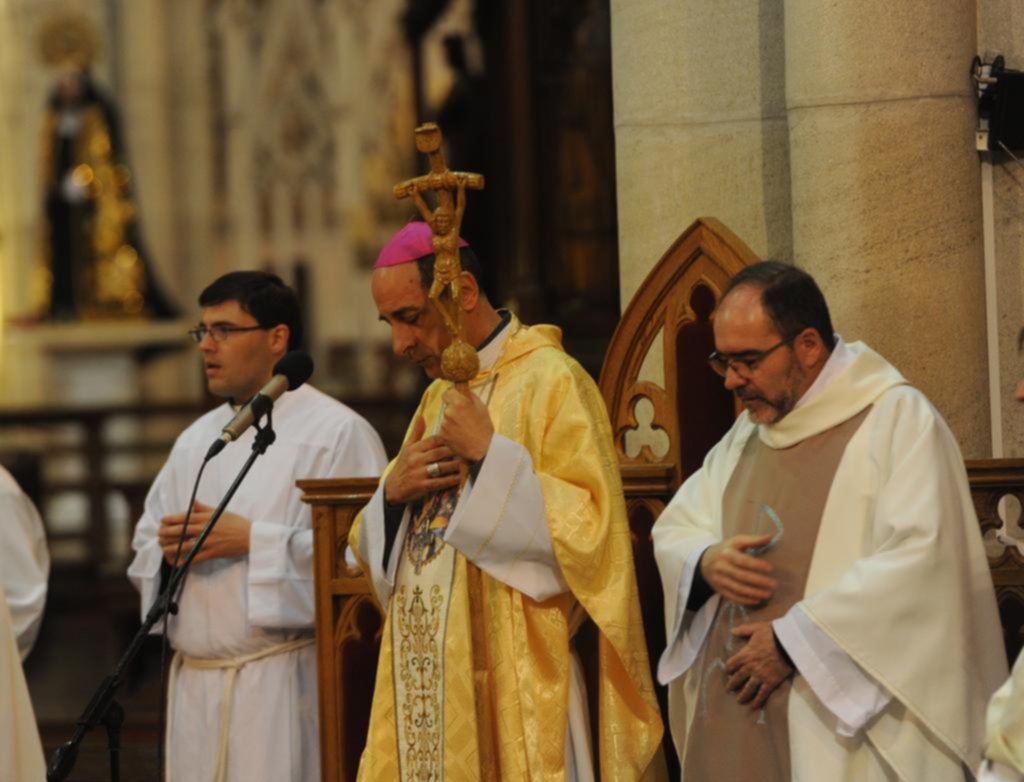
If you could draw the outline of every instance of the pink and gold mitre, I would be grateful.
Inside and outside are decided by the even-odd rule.
[[[433,234],[429,224],[421,221],[412,221],[407,224],[390,239],[380,252],[374,265],[374,269],[389,267],[411,262],[434,253],[432,242]],[[468,247],[468,243],[460,237],[458,244],[459,248]]]

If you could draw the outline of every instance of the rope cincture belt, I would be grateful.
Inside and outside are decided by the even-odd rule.
[[[176,696],[176,682],[181,666],[199,670],[226,669],[221,704],[217,763],[212,782],[225,782],[228,740],[234,689],[238,672],[247,664],[266,658],[298,650],[315,644],[313,636],[284,642],[249,654],[228,658],[204,658],[192,657],[176,651],[172,660],[168,685],[168,730],[165,739],[166,779],[171,780],[171,762],[172,758],[169,738],[170,728],[173,723],[174,707]]]

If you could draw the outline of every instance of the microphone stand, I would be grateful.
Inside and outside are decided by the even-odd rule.
[[[178,608],[174,598],[193,560],[254,463],[277,438],[272,428],[272,399],[267,409],[267,423],[261,427],[257,421],[253,424],[257,431],[250,455],[180,567],[172,574],[164,591],[158,596],[138,631],[118,662],[113,673],[104,678],[77,722],[72,737],[56,749],[52,755],[47,770],[47,782],[63,782],[72,771],[77,760],[79,746],[86,734],[100,724],[106,726],[111,768],[111,782],[119,782],[120,729],[124,719],[124,709],[115,699],[115,693],[122,683],[124,673],[141,649],[148,635],[158,622],[169,614],[177,614]]]

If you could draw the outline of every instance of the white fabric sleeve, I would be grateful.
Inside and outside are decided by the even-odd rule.
[[[708,454],[701,468],[687,478],[655,522],[651,532],[656,560],[665,598],[665,622],[667,645],[658,665],[658,679],[663,685],[673,681],[689,669],[706,640],[711,621],[721,600],[717,595],[712,596],[699,611],[686,611],[686,605],[700,558],[707,547],[722,540],[722,497],[731,474],[747,439],[755,430],[743,414],[729,432]]]
[[[532,458],[524,446],[502,435],[495,433],[475,481],[468,483],[461,495],[446,530],[445,541],[494,578],[538,602],[569,591],[553,550],[540,482],[534,472]]]
[[[296,499],[302,519],[297,523],[282,524],[252,519],[248,568],[248,620],[254,627],[297,628],[312,627],[315,622],[315,603],[312,518],[310,507]],[[377,477],[386,464],[383,448],[375,431],[361,419],[352,419],[341,429],[330,466],[324,475],[307,477]]]
[[[398,556],[391,556],[384,550],[386,541],[385,528],[384,481],[382,481],[371,499],[361,512],[358,558],[370,569],[369,578],[380,606],[387,606],[394,587],[398,560]],[[392,552],[401,550],[410,519],[410,511],[406,505],[400,525],[391,546]]]
[[[151,487],[145,501],[143,513],[134,530],[132,545],[135,554],[127,572],[130,581],[140,594],[140,617],[143,621],[158,596],[160,584],[160,573],[163,556],[158,537],[160,519],[169,512],[165,509],[171,506],[166,496],[171,490],[175,454],[173,450],[170,456]],[[162,620],[151,632],[162,632]]]
[[[0,780],[7,782],[39,782],[46,779],[46,766],[36,720],[17,647],[17,642],[7,607],[8,597],[0,580],[0,760]]]
[[[565,751],[565,780],[592,780],[597,779],[594,768],[594,755],[588,703],[588,695],[584,670],[578,655],[574,650],[570,656],[569,701]]]
[[[21,660],[26,658],[34,643],[38,634],[45,605],[50,561],[43,523],[33,503],[23,492],[17,490],[0,494],[0,572]]]
[[[250,528],[248,587],[248,620],[253,626],[283,628],[301,628],[311,626],[315,620],[315,599],[313,577],[313,531],[307,527],[300,529],[290,526],[266,522],[253,521]],[[302,514],[311,516],[310,508],[304,506]]]
[[[796,669],[805,679],[822,704],[838,718],[837,733],[845,737],[855,736],[871,719],[887,706],[892,695],[859,667],[847,653],[816,625],[798,605],[794,605],[787,614],[772,622],[775,635],[790,657]]]
[[[664,685],[685,673],[695,660],[709,631],[721,598],[716,592],[695,612],[689,612],[686,607],[700,560],[707,548],[718,541],[709,536],[703,544],[698,541],[685,562],[679,582],[675,616],[668,634],[665,648],[658,663],[657,675],[659,683]],[[684,621],[688,612],[692,615],[688,623]]]
[[[985,760],[978,771],[977,782],[1024,782],[1024,775],[1009,767],[1004,765]]]
[[[986,731],[983,749],[984,755],[995,765],[1003,765],[1024,772],[1024,653],[1017,657],[1009,677],[990,698],[986,711]]]

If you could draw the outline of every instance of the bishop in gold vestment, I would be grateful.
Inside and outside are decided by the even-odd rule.
[[[559,329],[549,326],[524,327],[511,313],[495,311],[480,292],[470,251],[464,247],[461,298],[468,342],[479,348],[481,368],[466,397],[438,379],[425,392],[398,457],[389,467],[377,493],[356,521],[349,539],[386,614],[367,746],[360,765],[360,780],[591,779],[599,763],[603,780],[638,780],[648,774],[663,734],[645,647],[622,489],[606,412],[593,380],[561,349]],[[419,363],[432,378],[440,376],[440,354],[449,338],[427,295],[432,258],[428,226],[412,222],[381,253],[373,279],[373,293],[382,320],[391,325],[394,351]],[[573,636],[588,616],[598,628],[599,687],[588,695],[599,705],[598,748],[591,747],[585,682],[573,649]]]

